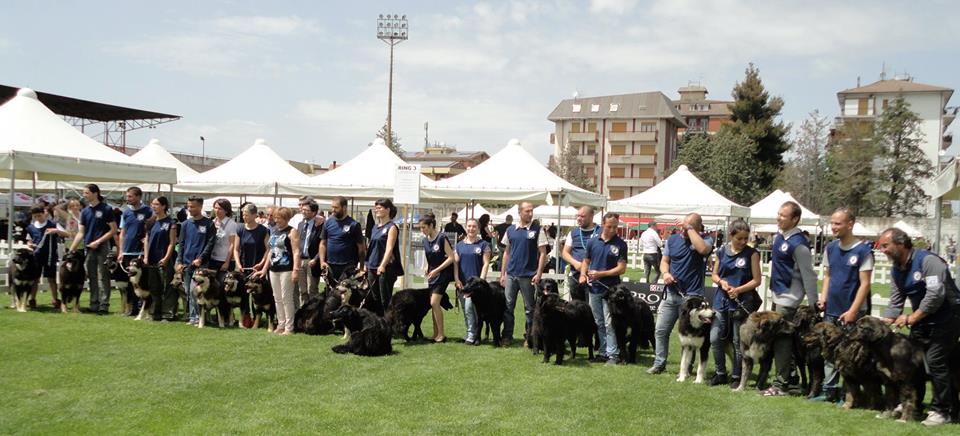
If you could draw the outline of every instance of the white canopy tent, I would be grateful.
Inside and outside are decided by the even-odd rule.
[[[309,177],[294,167],[270,148],[263,139],[257,139],[252,146],[232,159],[217,167],[202,173],[184,179],[176,185],[174,192],[223,195],[227,194],[250,195],[265,195],[292,194],[289,192],[279,192],[278,187],[282,185],[295,184],[308,184]]]
[[[469,211],[467,207],[461,208],[457,213],[460,220],[464,220],[468,218],[478,218],[483,215],[486,214],[490,216],[492,222],[495,215],[479,204],[473,204]]]
[[[533,218],[539,220],[543,224],[556,224],[558,217],[558,206],[542,205],[534,207]],[[559,206],[560,226],[575,226],[578,210],[576,207],[568,206]],[[515,204],[508,210],[500,214],[491,216],[491,221],[495,223],[501,223],[505,221],[507,215],[511,215],[515,221],[518,216],[518,205]]]
[[[674,173],[654,186],[641,193],[628,198],[609,202],[607,206],[608,211],[626,213],[636,213],[654,215],[683,215],[696,212],[705,217],[750,217],[750,209],[730,201],[709,187],[692,174],[685,165],[681,165]]]
[[[755,233],[768,234],[774,234],[779,232],[779,229],[776,224],[761,224],[759,225],[753,226],[753,230]],[[799,225],[800,230],[805,231],[813,235],[817,234],[818,230],[817,226],[809,225]]]
[[[853,235],[861,237],[874,237],[878,236],[878,232],[865,226],[859,222],[855,222],[853,229]]]
[[[396,165],[407,163],[387,147],[383,139],[377,138],[372,144],[354,158],[330,171],[313,177],[304,183],[289,184],[281,183],[280,188],[282,192],[293,194],[327,198],[338,196],[369,199],[388,198],[393,196],[396,174]],[[433,181],[421,175],[420,180],[421,188],[433,186]]]
[[[154,138],[150,140],[146,146],[130,157],[133,162],[148,165],[155,165],[175,169],[177,174],[177,180],[181,181],[189,177],[195,176],[199,173],[179,160],[162,147],[159,140]],[[100,188],[104,191],[123,191],[132,185],[131,184],[117,183],[100,184]],[[139,186],[144,192],[156,192],[161,191],[161,184],[144,184]],[[63,184],[61,187],[78,190],[82,189],[82,184],[69,182]]]
[[[434,187],[423,189],[422,194],[425,198],[441,202],[476,201],[516,202],[523,201],[553,205],[558,197],[561,204],[603,206],[606,200],[603,196],[580,188],[570,183],[553,173],[522,147],[519,140],[512,139],[504,148],[479,165],[456,176],[438,181]]]
[[[820,220],[819,215],[811,211],[798,202],[790,193],[777,189],[750,207],[750,220],[751,224],[765,224],[776,223],[779,210],[782,205],[788,201],[792,201],[800,205],[801,211],[801,225],[817,225]]]
[[[892,226],[904,231],[908,236],[912,238],[916,238],[923,237],[923,233],[918,230],[904,221],[903,220],[899,220]]]

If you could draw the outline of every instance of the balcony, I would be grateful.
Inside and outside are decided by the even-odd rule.
[[[597,162],[597,156],[594,154],[586,154],[584,155],[579,155],[578,158],[581,164],[590,165],[595,165]]]
[[[638,142],[655,142],[657,139],[657,131],[652,131],[650,132],[609,132],[608,137],[610,142],[629,142],[633,141]]]
[[[652,187],[654,184],[654,179],[650,178],[615,178],[611,177],[608,181],[608,186],[613,187],[642,187],[640,188]]]
[[[646,164],[651,165],[656,163],[656,155],[612,155],[608,156],[608,160],[609,164]]]
[[[596,142],[598,137],[597,132],[569,132],[569,141],[592,142]]]

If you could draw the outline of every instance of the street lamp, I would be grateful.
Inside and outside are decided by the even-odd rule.
[[[205,167],[205,138],[202,136],[200,136],[200,138],[202,145],[202,160],[201,167]]]
[[[408,39],[408,24],[406,15],[388,14],[379,14],[377,22],[377,37],[390,46],[390,61],[389,74],[388,97],[388,106],[386,136],[386,143],[388,147],[392,147],[392,89],[394,46]]]

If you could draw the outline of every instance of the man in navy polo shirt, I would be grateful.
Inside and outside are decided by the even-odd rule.
[[[825,312],[824,321],[838,325],[843,324],[851,324],[866,314],[867,307],[866,303],[870,297],[871,277],[874,263],[871,243],[862,241],[854,237],[853,228],[856,217],[849,208],[840,207],[831,215],[831,230],[837,239],[828,244],[826,248],[826,255],[823,260],[824,276],[818,307]],[[822,394],[814,398],[815,401],[836,401],[840,399],[839,384],[839,375],[831,362],[825,362],[825,377]]]
[[[561,288],[561,297],[565,300],[569,301],[573,290],[579,283],[581,263],[586,252],[586,247],[589,241],[598,237],[601,232],[599,227],[593,223],[593,217],[595,213],[595,209],[591,206],[583,206],[578,210],[577,219],[577,227],[573,229],[568,233],[561,253],[563,260],[567,262],[571,267],[567,277],[563,288]]]
[[[812,258],[808,240],[798,227],[801,217],[801,208],[796,202],[788,201],[782,205],[778,212],[777,223],[780,231],[775,238],[771,250],[771,275],[770,288],[777,311],[788,321],[792,321],[805,296],[810,304],[815,308],[818,300],[817,290],[817,278],[813,268]],[[764,396],[779,396],[786,395],[793,368],[793,335],[781,335],[774,340],[774,357],[777,373],[772,386],[764,392]]]
[[[120,245],[117,249],[118,257],[125,269],[130,260],[136,258],[142,258],[144,254],[144,241],[147,225],[152,225],[153,212],[149,206],[141,202],[142,196],[142,190],[138,187],[129,187],[126,192],[126,200],[129,207],[122,212],[120,227]],[[126,300],[130,306],[131,312],[125,315],[136,316],[139,312],[138,308],[141,303],[133,291],[133,282],[128,282],[127,288],[119,291],[126,294]]]
[[[703,296],[703,286],[705,274],[706,260],[712,250],[712,240],[701,235],[704,230],[701,215],[692,212],[683,219],[681,232],[670,236],[665,245],[661,262],[662,275],[666,288],[662,301],[659,306],[655,334],[655,358],[652,366],[646,372],[650,374],[658,374],[664,371],[668,355],[669,337],[679,316],[679,308],[687,296]]]
[[[603,218],[602,232],[599,237],[590,239],[586,246],[585,253],[580,269],[579,282],[586,283],[590,282],[589,301],[596,323],[600,340],[600,349],[607,359],[607,365],[614,365],[618,363],[618,347],[615,334],[611,324],[609,304],[603,297],[606,290],[620,283],[622,274],[626,271],[627,251],[627,245],[616,233],[619,222],[619,216],[614,213],[606,213]]]
[[[951,382],[950,355],[958,345],[958,336],[960,332],[960,293],[945,261],[929,251],[913,248],[911,238],[898,228],[889,228],[882,233],[878,241],[880,249],[895,264],[891,270],[891,290],[889,303],[885,315],[886,320],[899,328],[910,326],[910,339],[923,346],[925,355],[923,360],[932,383],[933,391],[928,416],[922,423],[928,427],[949,423],[952,412],[952,401],[957,395]],[[925,394],[925,382],[920,387],[917,397],[917,410],[921,410],[920,406]],[[909,298],[913,310],[910,315],[902,314],[904,303]]]
[[[87,184],[84,189],[82,194],[88,205],[81,213],[81,219],[79,225],[79,230],[71,246],[71,251],[75,250],[82,240],[86,250],[85,270],[89,278],[90,296],[90,311],[103,315],[108,314],[110,293],[110,272],[106,264],[107,255],[110,248],[110,241],[116,233],[117,228],[113,215],[113,208],[103,202],[99,187],[94,184]]]
[[[175,271],[183,273],[183,282],[187,296],[188,305],[187,312],[189,318],[187,324],[196,325],[199,320],[199,315],[196,298],[192,288],[193,282],[193,274],[197,269],[206,267],[210,259],[216,240],[216,229],[213,220],[202,214],[203,199],[192,195],[187,202],[187,208],[189,216],[181,225],[180,248]]]
[[[505,312],[502,344],[507,347],[512,343],[514,327],[514,313],[518,291],[522,293],[525,313],[525,340],[531,324],[534,300],[534,286],[539,282],[546,259],[546,248],[548,242],[544,233],[538,224],[533,223],[533,205],[529,202],[521,202],[518,207],[519,223],[508,227],[502,241],[504,245],[503,262],[506,267],[501,273],[499,282],[505,289],[507,307]]]
[[[334,283],[339,280],[344,272],[349,270],[358,271],[362,269],[361,260],[366,258],[366,249],[362,232],[359,223],[347,214],[347,201],[345,197],[339,196],[332,200],[330,217],[324,221],[320,238],[318,257],[322,269]]]

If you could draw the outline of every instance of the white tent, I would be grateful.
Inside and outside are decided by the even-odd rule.
[[[816,225],[819,221],[819,216],[802,205],[789,193],[777,189],[750,207],[750,220],[751,224],[765,224],[776,223],[780,207],[785,203],[789,201],[793,201],[800,205],[801,211],[801,224]]]
[[[923,233],[918,230],[904,221],[902,220],[896,222],[893,226],[903,231],[912,238],[918,238],[924,236]]]
[[[183,180],[198,175],[198,172],[175,157],[160,145],[159,139],[151,139],[147,145],[132,156],[131,159],[137,163],[173,168],[177,170],[177,180]]]
[[[608,211],[627,213],[637,213],[653,215],[683,215],[695,212],[705,217],[750,217],[750,209],[739,205],[727,199],[709,187],[692,174],[685,165],[681,165],[674,173],[654,186],[641,193],[628,198],[609,202],[607,207]]]
[[[175,192],[194,193],[256,195],[278,195],[278,185],[295,184],[305,184],[309,182],[309,177],[294,167],[270,148],[263,139],[257,139],[252,146],[232,159],[215,168],[180,181],[175,188]]]
[[[485,214],[490,215],[492,221],[495,214],[490,212],[480,204],[474,204],[470,209],[472,210],[468,213],[468,207],[461,208],[457,213],[460,220],[464,220],[468,218],[478,218]]]
[[[878,232],[865,226],[859,222],[855,222],[853,229],[853,236],[870,237],[876,237],[878,234]]]
[[[350,198],[362,198],[373,199],[393,196],[396,174],[396,165],[407,163],[387,147],[383,139],[377,138],[371,145],[354,158],[330,171],[310,178],[308,182],[295,184],[281,184],[281,191],[293,194],[306,195],[317,197],[327,197],[342,196]],[[421,188],[433,186],[433,181],[421,175],[420,180]]]
[[[127,156],[97,142],[70,125],[40,102],[33,90],[23,88],[18,91],[16,96],[0,107],[0,168],[6,170],[3,175],[9,178],[12,172],[15,179],[33,179],[35,173],[38,180],[50,181],[65,180],[142,182],[159,183],[174,183],[176,179],[175,171],[169,168],[149,165],[138,165]]]
[[[535,206],[532,216],[543,224],[556,224],[559,214],[561,226],[575,226],[578,210],[576,207],[568,206],[546,205]],[[504,222],[507,215],[511,215],[516,222],[518,215],[518,205],[515,204],[508,210],[498,215],[492,216],[492,221],[496,223]]]
[[[753,231],[756,233],[767,234],[774,234],[779,232],[779,229],[776,224],[761,224],[753,227]],[[802,225],[798,227],[803,231],[806,231],[812,235],[817,234],[817,226],[811,225]]]
[[[501,150],[475,167],[451,178],[438,181],[435,187],[422,190],[424,197],[438,201],[468,201],[473,200],[502,201],[531,201],[537,203],[554,204],[555,197],[559,197],[562,204],[603,206],[605,199],[600,195],[575,186],[553,173],[522,147],[518,140],[513,139]]]

